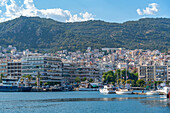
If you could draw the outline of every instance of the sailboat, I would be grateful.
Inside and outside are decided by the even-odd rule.
[[[127,82],[126,84],[126,87],[122,88],[118,88],[116,91],[116,94],[132,94],[133,92],[133,90],[131,88],[127,86]],[[127,67],[126,69],[126,81],[127,79]],[[122,82],[122,80],[120,81]],[[122,84],[123,83],[121,83],[121,84]]]

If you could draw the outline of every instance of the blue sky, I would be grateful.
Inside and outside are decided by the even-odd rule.
[[[45,18],[52,18],[52,19],[64,22],[86,21],[89,20],[103,20],[109,22],[124,22],[130,20],[137,20],[141,18],[147,17],[151,18],[152,17],[164,17],[169,18],[170,16],[170,7],[167,6],[170,5],[170,0],[0,0],[0,22],[1,22],[13,19],[19,17],[20,15],[27,16],[39,16]]]

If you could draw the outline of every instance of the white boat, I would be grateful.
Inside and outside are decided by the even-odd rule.
[[[167,95],[170,90],[170,87],[166,86],[164,86],[164,87],[157,90],[155,90],[161,94],[163,94]]]
[[[132,94],[133,92],[133,90],[131,89],[126,89],[128,88],[121,89],[121,88],[117,90],[116,89],[116,94]]]
[[[105,85],[104,88],[100,89],[99,88],[100,93],[109,94],[114,94],[115,92],[115,90],[113,90],[113,87]]]
[[[157,91],[149,91],[145,93],[148,95],[159,95],[159,92]]]

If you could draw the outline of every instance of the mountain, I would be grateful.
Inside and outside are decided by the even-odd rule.
[[[137,21],[130,21],[122,23],[111,23],[98,20],[88,21],[84,22],[64,23],[55,21],[51,19],[47,19],[36,17],[26,17],[20,16],[22,17],[6,22],[0,23],[0,45],[3,46],[12,45],[16,47],[21,50],[28,48],[32,50],[60,50],[67,49],[70,51],[74,51],[79,50],[83,51],[89,46],[93,48],[97,48],[99,49],[105,47],[112,47],[110,48],[122,47],[130,49],[135,49],[139,48],[144,49],[152,49],[150,50],[157,49],[163,51],[167,51],[170,47],[170,18],[149,18],[141,19]]]

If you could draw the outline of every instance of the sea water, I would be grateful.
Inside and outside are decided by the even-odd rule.
[[[70,92],[0,92],[0,113],[170,113],[170,101],[166,98],[162,96],[156,95],[149,95],[151,96],[145,95],[127,95],[107,94],[102,94],[97,91],[72,91]]]

